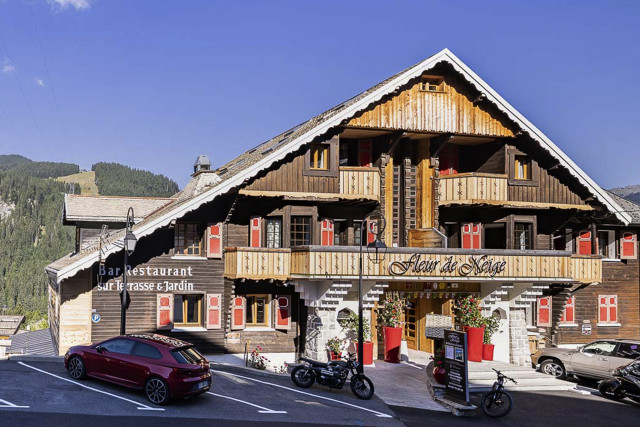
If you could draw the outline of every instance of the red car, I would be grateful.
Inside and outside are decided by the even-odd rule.
[[[75,346],[70,348],[65,355],[65,366],[72,378],[79,380],[87,376],[93,377],[136,389],[144,390],[147,397],[153,404],[164,405],[171,399],[195,395],[208,391],[211,386],[210,364],[190,343],[156,334],[146,335],[123,335],[89,346]]]

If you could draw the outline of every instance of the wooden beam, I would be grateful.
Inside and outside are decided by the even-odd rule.
[[[597,209],[592,206],[571,204],[561,204],[537,202],[511,201],[500,201],[477,199],[469,199],[467,200],[457,200],[453,202],[440,204],[440,206],[467,205],[488,205],[509,208],[507,207],[540,209],[568,209],[584,211],[593,211]]]
[[[417,146],[416,190],[416,228],[429,228],[433,227],[434,221],[433,177],[434,169],[430,167],[430,140],[422,140],[416,142]]]
[[[375,197],[366,195],[356,195],[333,193],[320,193],[298,192],[265,191],[257,190],[250,190],[242,189],[237,193],[244,196],[259,197],[283,198],[287,200],[321,200],[326,201],[349,200],[379,200]]]

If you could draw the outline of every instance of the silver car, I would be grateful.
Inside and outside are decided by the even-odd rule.
[[[548,348],[541,349],[532,356],[532,363],[535,369],[563,380],[568,375],[601,379],[608,378],[612,370],[633,360],[640,356],[640,341],[632,340],[609,340],[603,339],[587,344],[576,349]]]

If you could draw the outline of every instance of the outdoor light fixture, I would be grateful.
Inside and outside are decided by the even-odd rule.
[[[129,207],[127,214],[126,225],[126,232],[123,243],[124,251],[123,289],[120,293],[121,305],[121,320],[120,335],[124,335],[126,330],[126,311],[128,308],[130,303],[130,299],[127,287],[128,258],[134,251],[136,246],[137,240],[132,230],[134,223],[134,212],[132,207]]]
[[[362,286],[363,276],[363,240],[368,237],[366,231],[375,235],[374,241],[367,244],[369,260],[376,264],[381,263],[385,256],[387,247],[385,243],[380,240],[379,236],[384,233],[386,226],[386,222],[383,214],[377,211],[374,211],[366,216],[363,220],[360,230],[359,270],[358,295],[358,346],[357,350],[358,356],[358,372],[363,375],[364,369],[364,359],[363,355],[364,351],[363,316]],[[371,219],[377,221],[371,223],[371,228],[367,225]],[[374,258],[371,258],[371,249],[374,249]]]

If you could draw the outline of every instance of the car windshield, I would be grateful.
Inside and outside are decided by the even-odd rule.
[[[603,355],[612,355],[614,350],[616,346],[616,343],[608,342],[596,342],[590,344],[583,347],[582,352],[585,353],[589,353]]]
[[[192,346],[184,347],[172,350],[171,354],[178,363],[185,364],[199,364],[205,361],[205,358]]]

